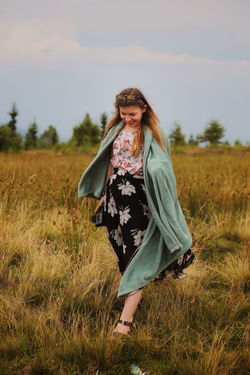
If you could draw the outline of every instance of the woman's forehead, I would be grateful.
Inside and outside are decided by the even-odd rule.
[[[122,111],[124,113],[136,112],[140,111],[140,107],[135,105],[131,105],[129,106],[119,106],[120,111]]]

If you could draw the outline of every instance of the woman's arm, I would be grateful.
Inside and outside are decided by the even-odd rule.
[[[95,209],[95,214],[96,212],[99,208],[100,207],[101,207],[104,202],[104,194],[106,189],[106,185],[109,178],[114,168],[111,162],[110,161],[107,169],[106,178],[105,186],[101,197]]]
[[[112,173],[114,168],[111,162],[111,159],[110,161],[107,169],[106,178],[104,189],[102,195],[103,196],[106,190],[107,184],[107,182],[109,178]]]
[[[113,157],[113,148],[111,148],[110,155],[109,164],[107,170],[106,177],[106,181],[104,189],[104,192],[106,188],[106,184],[114,168],[111,161]]]
[[[106,184],[114,168],[110,160],[107,170],[106,179]]]

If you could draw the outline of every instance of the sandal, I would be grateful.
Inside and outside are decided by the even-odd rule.
[[[132,326],[134,322],[131,322],[119,319],[117,323],[120,323],[126,326],[128,326],[132,327]],[[117,331],[113,332],[112,331],[112,336],[129,336],[129,333],[125,334],[120,332],[115,332]]]

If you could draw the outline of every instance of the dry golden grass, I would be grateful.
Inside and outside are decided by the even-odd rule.
[[[180,202],[193,236],[193,250],[196,254],[196,262],[187,269],[188,278],[178,281],[171,279],[149,284],[144,288],[144,306],[136,312],[137,325],[130,340],[114,341],[108,339],[115,321],[119,317],[123,301],[116,298],[120,277],[115,254],[108,241],[104,228],[95,228],[89,219],[97,202],[89,198],[79,199],[77,195],[77,185],[83,171],[94,155],[62,155],[51,152],[31,151],[16,155],[0,155],[1,184],[0,219],[0,249],[1,253],[0,272],[0,375],[96,374],[121,375],[129,374],[129,364],[136,363],[151,375],[173,374],[178,375],[245,375],[250,368],[249,331],[249,292],[250,288],[249,249],[250,238],[249,189],[250,152],[198,153],[172,154]]]

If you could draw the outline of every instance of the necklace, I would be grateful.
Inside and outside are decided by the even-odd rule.
[[[123,126],[123,131],[126,133],[133,133],[137,132],[140,128],[141,127],[138,128],[126,131],[124,130],[128,128],[124,127]]]

